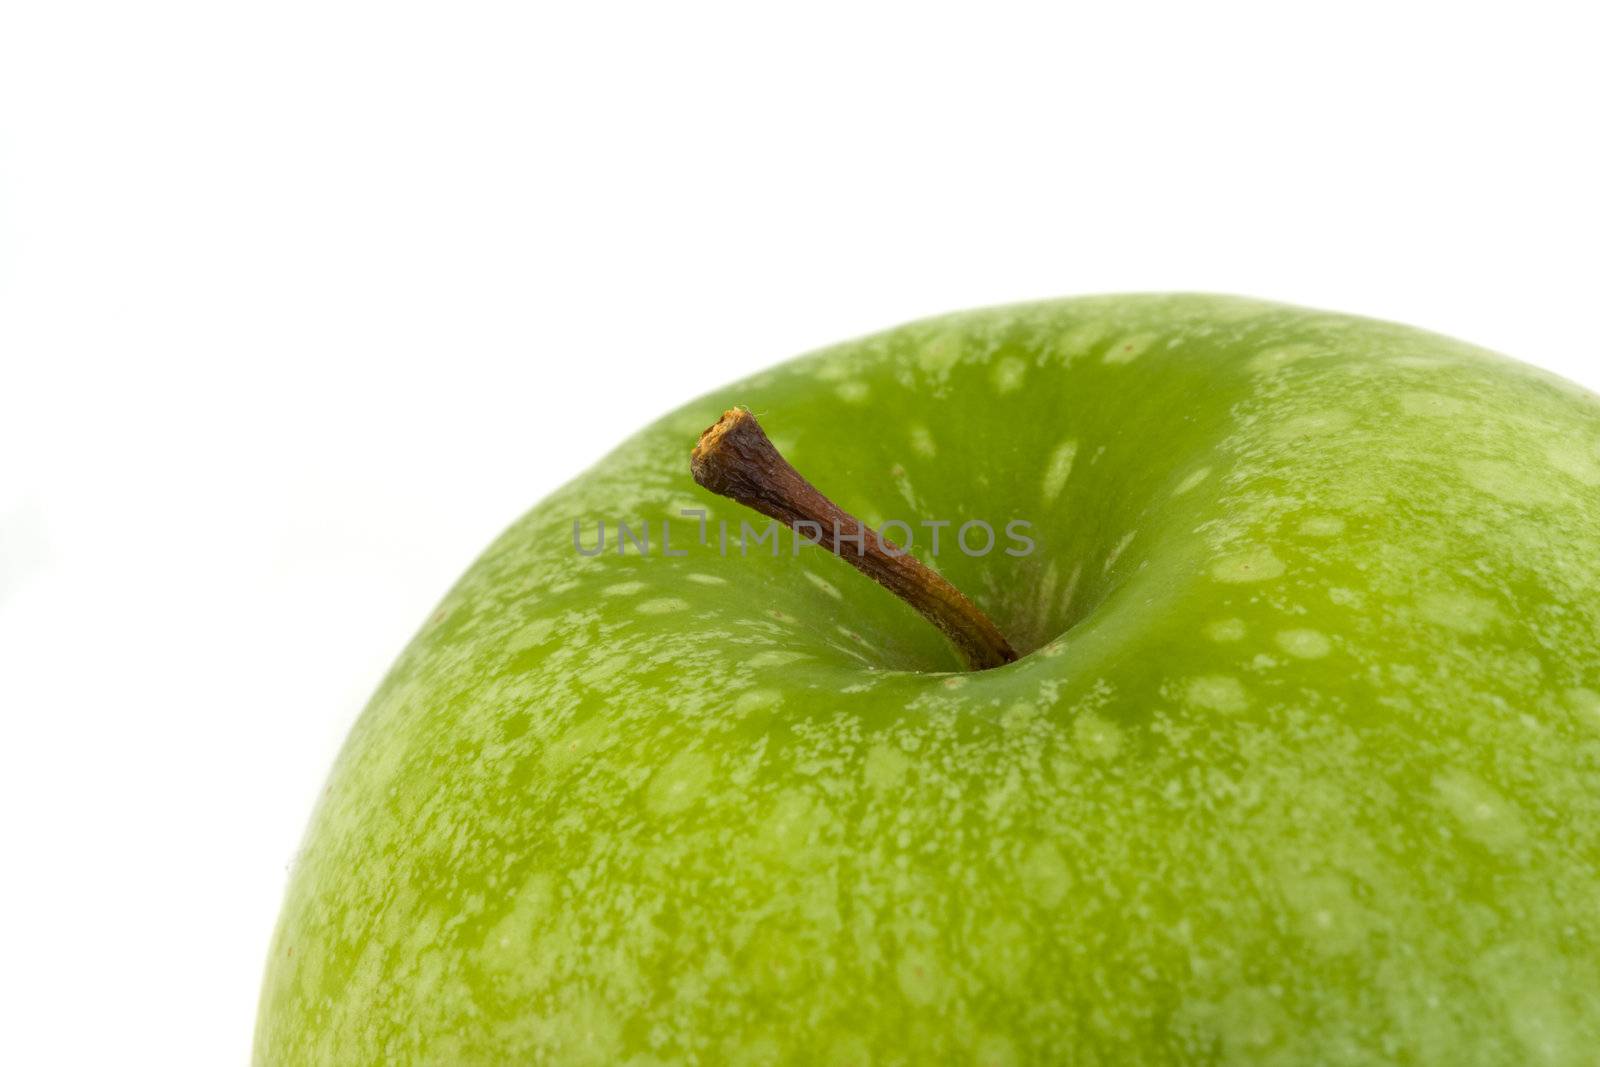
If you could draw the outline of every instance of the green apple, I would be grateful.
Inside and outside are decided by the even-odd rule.
[[[913,324],[780,365],[666,416],[538,506],[490,547],[423,626],[352,732],[314,817],[271,950],[255,1043],[258,1064],[845,1065],[1014,1064],[1594,1064],[1600,1053],[1600,400],[1559,379],[1462,343],[1403,326],[1229,297],[1110,296],[977,311]],[[687,456],[699,432],[734,404],[754,409],[792,464],[848,511],[892,530],[988,614],[1021,656],[1007,666],[968,672],[937,629],[823,548],[736,544],[741,521],[765,521],[691,482]],[[1029,553],[961,551],[953,535],[968,521],[1026,523]],[[636,535],[594,555],[600,521]]]

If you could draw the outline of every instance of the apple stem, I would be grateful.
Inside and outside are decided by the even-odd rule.
[[[906,602],[946,635],[971,670],[982,670],[1014,662],[1018,656],[993,622],[969,599],[943,577],[832,502],[785,461],[749,410],[733,407],[701,435],[691,454],[690,469],[697,484],[791,527],[799,537],[800,522],[819,532],[819,542]],[[854,545],[854,553],[841,551],[841,541]]]

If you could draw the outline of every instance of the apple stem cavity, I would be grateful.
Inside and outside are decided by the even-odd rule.
[[[936,572],[831,501],[793,468],[775,447],[752,414],[744,408],[732,408],[702,434],[691,453],[690,470],[699,486],[789,526],[799,537],[801,524],[818,533],[814,540],[902,599],[947,636],[970,670],[983,670],[1015,662],[1017,654],[995,624],[966,596]],[[841,550],[843,541],[855,546],[853,553]]]

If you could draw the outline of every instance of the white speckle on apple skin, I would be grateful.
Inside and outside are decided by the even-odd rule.
[[[1417,609],[1422,618],[1431,623],[1465,634],[1481,634],[1499,619],[1500,612],[1493,602],[1486,598],[1458,591],[1428,591],[1417,597]]]
[[[759,688],[742,693],[733,701],[732,710],[736,715],[749,715],[756,712],[769,712],[781,707],[784,702],[784,696],[780,691],[770,688]]]
[[[1520,508],[1547,508],[1559,505],[1572,493],[1556,479],[1537,472],[1524,463],[1506,460],[1488,459],[1462,459],[1458,465],[1467,484],[1474,488]]]
[[[1565,692],[1565,702],[1577,714],[1584,725],[1600,734],[1600,692],[1584,687],[1574,687]]]
[[[1295,628],[1279,631],[1275,636],[1275,643],[1285,652],[1299,659],[1318,659],[1328,655],[1331,650],[1331,644],[1326,635],[1317,630],[1308,628]]]
[[[668,614],[686,610],[690,606],[688,601],[677,597],[661,597],[642,601],[635,606],[635,610],[641,614],[652,615]]]
[[[811,571],[805,571],[805,578],[816,588],[835,600],[842,599],[842,594],[837,586],[827,579]]]
[[[1324,358],[1333,354],[1329,349],[1321,345],[1309,343],[1296,343],[1268,348],[1249,360],[1249,367],[1258,374],[1275,375],[1292,366],[1308,360]]]
[[[1320,538],[1336,537],[1342,534],[1346,528],[1345,520],[1339,516],[1325,515],[1315,515],[1304,519],[1298,526],[1299,532],[1304,536]]]
[[[1082,576],[1082,563],[1078,562],[1074,565],[1060,598],[1060,617],[1070,617],[1072,607],[1078,591]]]
[[[753,655],[747,662],[748,667],[755,669],[761,669],[784,666],[812,658],[809,654],[795,650],[773,649]]]
[[[650,779],[646,804],[657,814],[670,815],[684,810],[711,787],[715,766],[712,760],[703,753],[695,750],[686,750],[670,758]]]
[[[1278,578],[1284,574],[1286,567],[1269,546],[1261,546],[1243,551],[1230,554],[1213,562],[1210,571],[1213,578],[1220,583],[1239,584],[1263,582]]]
[[[1212,640],[1221,643],[1228,643],[1240,641],[1245,637],[1247,630],[1246,625],[1243,620],[1236,617],[1231,617],[1212,621],[1205,626],[1205,635]]]
[[[1600,487],[1600,441],[1560,441],[1550,445],[1545,452],[1547,462],[1557,470],[1587,487]]]
[[[904,953],[897,965],[896,972],[899,987],[910,1003],[925,1007],[936,1005],[948,996],[948,990],[942,970],[942,958],[925,949],[914,949]]]
[[[840,383],[835,389],[836,395],[843,401],[849,404],[856,405],[864,404],[871,396],[870,387],[864,382],[852,380]]]
[[[1042,483],[1042,498],[1046,505],[1053,503],[1060,495],[1070,476],[1078,450],[1078,442],[1070,439],[1059,444],[1051,453],[1046,465]]]
[[[928,384],[935,389],[943,387],[957,364],[962,360],[965,348],[958,329],[954,327],[946,331],[939,333],[919,348],[916,354],[918,367]]]
[[[1421,417],[1458,418],[1464,415],[1470,410],[1470,406],[1460,399],[1432,392],[1406,391],[1400,395],[1400,409],[1403,415]]]
[[[1102,361],[1109,365],[1118,365],[1132,362],[1145,352],[1156,339],[1156,335],[1146,333],[1127,337],[1108,345]]]
[[[1028,366],[1021,358],[1007,357],[997,362],[990,377],[997,395],[1004,395],[1015,392],[1022,386]]]
[[[1249,706],[1249,698],[1244,687],[1237,678],[1228,675],[1214,674],[1192,678],[1184,687],[1184,697],[1187,703],[1198,709],[1226,714],[1235,714],[1243,711]]]
[[[1202,466],[1197,468],[1184,477],[1182,481],[1174,488],[1172,495],[1176,497],[1187,493],[1198,486],[1208,478],[1212,472],[1212,468],[1208,466]]]
[[[1288,418],[1274,425],[1268,432],[1269,438],[1275,442],[1288,443],[1299,441],[1303,439],[1327,436],[1332,437],[1349,431],[1357,425],[1357,418],[1352,412],[1336,410],[1316,410]]]
[[[1109,572],[1115,565],[1137,536],[1137,531],[1129,531],[1118,540],[1108,553],[1102,565],[1102,570]]]
[[[1503,852],[1519,848],[1524,842],[1527,835],[1523,819],[1509,800],[1476,776],[1464,770],[1454,770],[1434,776],[1433,784],[1438,801],[1457,820],[1462,831],[1495,851]]]
[[[1124,743],[1123,731],[1114,721],[1089,711],[1077,718],[1073,724],[1074,735],[1079,751],[1089,758],[1097,760],[1113,760],[1121,753]]]
[[[1035,844],[1027,850],[1018,873],[1025,894],[1043,910],[1052,910],[1061,906],[1069,897],[1074,879],[1071,868],[1057,845],[1049,840]]]

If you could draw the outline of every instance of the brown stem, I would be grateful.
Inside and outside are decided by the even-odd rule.
[[[784,460],[749,410],[734,407],[703,433],[691,454],[691,471],[696,482],[711,492],[733,500],[795,529],[797,523],[814,524],[821,532],[821,543],[908,603],[949,638],[971,670],[982,670],[1016,661],[1017,655],[995,625],[976,605],[940,575],[829,500]],[[841,542],[849,542],[856,551],[841,551]]]

